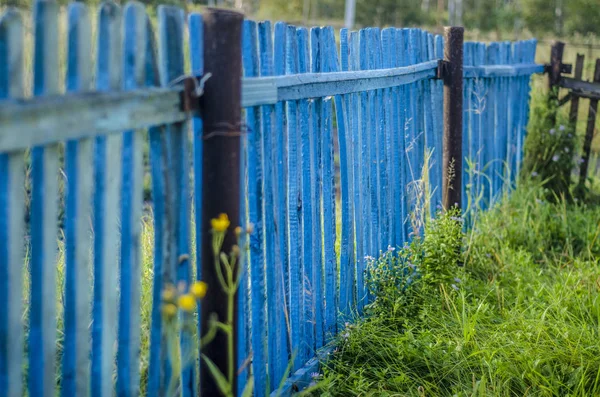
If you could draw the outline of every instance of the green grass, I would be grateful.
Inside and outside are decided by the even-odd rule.
[[[568,206],[563,202],[553,204],[543,201],[544,193],[540,186],[521,186],[513,195],[482,216],[465,236],[464,268],[454,268],[462,279],[458,293],[446,288],[430,296],[417,315],[410,318],[390,316],[389,312],[360,320],[338,339],[337,351],[324,366],[321,381],[306,394],[333,396],[600,396],[600,282],[600,207]]]

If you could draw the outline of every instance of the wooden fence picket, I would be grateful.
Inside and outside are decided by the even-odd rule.
[[[54,264],[57,256],[57,223],[59,199],[59,157],[60,143],[55,143],[51,145],[34,147],[31,152],[31,224],[36,225],[31,231],[31,285],[29,347],[29,395],[48,396],[55,394],[56,318],[56,268]],[[58,27],[58,5],[54,2],[36,2],[34,10],[34,35],[35,39],[34,60],[34,92],[35,96],[58,94],[59,90]]]
[[[74,140],[67,141],[65,149],[66,191],[65,208],[66,262],[64,332],[65,338],[62,366],[62,383],[61,392],[63,396],[79,395],[84,396],[89,395],[90,370],[89,357],[91,351],[89,326],[90,320],[91,282],[90,277],[92,267],[90,254],[91,240],[90,220],[91,210],[93,163],[93,138],[85,138],[79,141]],[[69,29],[69,47],[67,71],[67,92],[85,92],[91,90],[92,84],[91,43],[90,18],[86,6],[81,3],[70,4],[68,9]]]
[[[2,371],[0,375],[0,393],[9,397],[20,397],[23,393],[22,381],[23,345],[22,311],[23,307],[21,287],[23,283],[22,258],[25,252],[23,219],[25,214],[25,154],[23,150],[10,153],[0,153],[0,190],[0,293],[6,306],[0,315],[0,367]],[[9,9],[0,19],[0,100],[11,98],[20,98],[24,95],[23,62],[23,26],[21,18],[17,11]]]

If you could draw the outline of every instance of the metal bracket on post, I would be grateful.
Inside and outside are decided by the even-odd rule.
[[[181,102],[181,110],[186,113],[194,112],[199,110],[199,98],[196,93],[196,78],[189,76],[183,80],[183,90],[180,97]]]
[[[561,63],[560,66],[560,73],[563,74],[571,74],[573,69],[573,65],[569,64]],[[546,74],[550,74],[552,70],[552,65],[550,64],[545,64],[544,67],[544,73]]]
[[[194,75],[184,75],[170,83],[171,87],[176,84],[183,83],[183,90],[180,94],[180,110],[186,113],[199,112],[201,108],[200,100],[204,92],[204,83],[212,76],[210,72],[205,74],[196,76]]]
[[[449,74],[450,70],[450,65],[448,61],[441,59],[439,60],[438,61],[438,66],[435,79],[443,79]]]

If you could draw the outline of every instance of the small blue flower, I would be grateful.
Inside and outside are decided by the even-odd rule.
[[[555,131],[555,129],[553,128],[549,130],[549,134],[552,135],[554,135]]]
[[[395,250],[395,248],[390,245],[388,245],[387,251],[390,252],[396,251]]]
[[[564,148],[565,153],[569,153],[569,148],[567,147]]]
[[[538,176],[538,172],[534,171],[531,173],[532,178],[533,177],[537,177]]]
[[[487,258],[491,258],[491,254],[489,253],[487,253],[486,256]]]
[[[553,161],[556,162],[559,160],[559,155],[554,155],[552,158]]]
[[[559,127],[559,131],[564,131],[565,130],[565,126],[564,125],[560,125]]]
[[[458,291],[460,289],[454,284],[451,285],[451,286],[454,290]]]
[[[585,160],[583,157],[579,159],[578,162],[580,164],[584,163],[585,161]]]
[[[461,279],[459,278],[454,278],[454,281],[457,283],[461,283]]]

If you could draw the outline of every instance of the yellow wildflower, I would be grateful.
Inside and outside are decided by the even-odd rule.
[[[230,225],[230,221],[229,220],[227,214],[221,213],[218,218],[215,218],[211,220],[211,225],[213,230],[217,232],[225,232]]]
[[[207,290],[207,285],[206,283],[201,281],[197,281],[192,284],[190,288],[190,293],[198,299],[202,299],[206,294]]]
[[[161,310],[163,314],[165,317],[170,318],[176,315],[177,313],[177,306],[171,303],[167,303],[162,305]]]
[[[162,292],[162,297],[163,301],[168,302],[174,302],[177,294],[177,292],[174,286],[170,284],[168,284]]]
[[[191,294],[187,294],[180,296],[178,300],[178,304],[182,311],[190,312],[194,310],[196,306],[196,298]]]
[[[235,229],[235,235],[239,237],[241,235],[243,230],[242,229],[240,226],[237,226]]]

